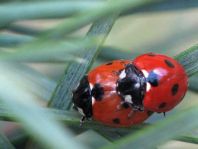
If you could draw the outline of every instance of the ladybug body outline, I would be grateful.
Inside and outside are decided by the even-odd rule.
[[[180,64],[173,59],[164,55],[152,53],[148,53],[139,56],[132,61],[130,60],[116,60],[99,66],[92,70],[83,78],[78,86],[73,93],[73,99],[74,107],[87,119],[91,118],[104,124],[117,127],[129,126],[140,123],[147,119],[153,112],[164,113],[175,107],[183,98],[187,89],[188,82],[186,73]],[[166,95],[162,91],[170,93]],[[162,98],[159,96],[165,96]],[[166,99],[167,97],[171,99]]]

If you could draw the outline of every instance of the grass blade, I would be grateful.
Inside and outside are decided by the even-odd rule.
[[[0,92],[1,102],[5,107],[5,108],[13,114],[14,112],[15,116],[14,119],[18,120],[23,128],[33,137],[44,147],[47,148],[67,148],[82,149],[86,148],[81,144],[77,143],[71,139],[71,133],[67,130],[66,130],[57,122],[53,120],[52,116],[50,116],[50,114],[42,112],[42,110],[36,105],[34,101],[34,97],[29,93],[28,93],[26,89],[22,88],[19,83],[15,85],[16,79],[9,76],[11,75],[9,74],[13,73],[9,67],[9,63],[7,63],[2,64],[1,62],[0,66],[0,70],[2,75],[0,75],[0,81],[2,85],[1,87],[0,85]],[[5,90],[6,87],[6,92]],[[57,142],[58,139],[58,144]]]
[[[178,137],[174,140],[177,140],[190,143],[198,144],[198,137],[188,136],[182,136]]]
[[[194,46],[193,46],[176,56],[175,55],[175,59],[181,63],[185,69],[189,77],[198,72],[198,63],[197,59],[198,55],[198,44]]]
[[[11,22],[18,21],[18,20],[31,19],[51,18],[56,18],[61,17],[70,16],[75,13],[80,12],[91,9],[97,8],[105,4],[99,1],[47,1],[33,2],[29,1],[31,2],[21,2],[15,3],[1,4],[0,9],[0,19],[1,21],[0,26],[3,26]]]
[[[33,69],[23,64],[19,64],[15,65],[9,65],[9,67],[14,73],[9,75],[16,78],[18,82],[19,82],[27,89],[36,96],[41,98],[42,99],[46,101],[49,101],[49,99],[53,90],[55,89],[56,83],[56,82],[48,78],[44,75]]]
[[[36,36],[40,34],[42,31],[42,29],[35,28],[24,26],[26,25],[11,24],[7,26],[6,29],[12,32],[20,34],[32,36]]]
[[[20,35],[14,35],[4,34],[0,34],[0,46],[7,47],[15,46],[20,44],[29,42],[33,40],[34,38],[30,36]]]
[[[197,86],[198,82],[198,74],[197,72],[194,76],[190,77],[189,82],[189,89],[195,92],[198,92],[198,84]]]
[[[129,9],[129,8],[134,9],[143,6],[156,3],[159,3],[165,0],[125,0],[123,3],[123,0],[117,0],[113,3],[109,2],[107,3],[102,7],[100,7],[96,9],[93,11],[87,11],[68,20],[68,19],[59,24],[53,28],[50,29],[44,32],[43,35],[45,37],[60,37],[70,33],[90,23],[94,21],[100,20],[100,19],[113,14]]]
[[[97,22],[93,24],[91,28],[87,34],[88,37],[101,36],[103,36],[103,38],[99,41],[95,47],[88,49],[84,49],[84,52],[82,56],[80,56],[84,59],[84,63],[71,63],[67,69],[65,76],[63,78],[56,88],[56,90],[54,92],[50,102],[49,101],[49,106],[54,108],[63,109],[69,109],[71,105],[72,91],[76,86],[76,85],[84,75],[87,71],[92,63],[93,60],[96,56],[99,51],[99,46],[102,44],[112,27],[116,18],[117,18],[117,15],[113,15],[115,16],[111,16],[103,20]]]
[[[116,132],[123,133],[127,133],[131,132],[135,130],[138,130],[148,125],[149,124],[144,124],[136,125],[130,128],[115,128],[101,124],[101,123],[94,121],[86,121],[81,127],[80,124],[80,116],[77,112],[71,111],[67,111],[51,109],[41,108],[42,112],[50,114],[53,118],[59,121],[61,121],[66,125],[71,127],[72,128],[78,128],[83,130],[84,129],[92,129],[100,131],[113,132],[118,131]],[[1,104],[0,107],[0,119],[2,120],[13,121],[13,120],[16,116],[16,114],[8,110]]]
[[[91,148],[96,149],[98,149],[102,146],[104,146],[110,143],[110,142],[103,137],[101,136],[96,132],[92,130],[87,130],[89,131],[84,132],[74,138],[78,139],[77,140],[86,144]]]
[[[144,12],[148,13],[148,12],[165,11],[171,11],[171,10],[173,11],[186,9],[197,8],[198,6],[198,1],[196,0],[165,0],[167,1],[163,1],[163,2],[150,5],[147,5],[136,9],[130,10],[129,8],[129,10],[122,13],[122,15],[128,15],[140,12],[140,13]]]
[[[86,48],[93,47],[99,38],[85,38],[84,40],[68,41],[67,42],[63,40],[46,40],[42,41],[42,40],[23,45],[15,49],[15,51],[11,52],[1,51],[0,54],[0,60],[3,61],[8,61],[27,62],[56,62],[75,61],[80,62],[83,60],[77,56],[75,56],[75,53],[81,53],[81,48]]]
[[[87,0],[85,1],[39,1],[20,2],[12,4],[7,3],[3,4],[0,8],[0,14],[1,12],[0,18],[2,22],[2,25],[11,22],[23,19],[29,19],[50,18],[57,18],[69,16],[86,10],[94,9],[100,6],[102,6],[107,2],[101,1],[89,1]],[[131,14],[131,13],[140,12],[148,12],[170,10],[177,10],[196,7],[198,6],[198,4],[196,0],[167,0],[160,4],[150,5],[135,9],[136,10],[129,10],[123,13],[122,15]],[[11,17],[4,17],[6,16],[10,15],[9,16]],[[27,12],[25,13],[22,12]],[[16,14],[14,15],[11,14]]]

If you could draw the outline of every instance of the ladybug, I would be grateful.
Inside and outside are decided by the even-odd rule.
[[[173,59],[164,55],[149,53],[140,56],[133,60],[116,60],[99,66],[88,73],[88,75],[84,76],[77,87],[73,92],[73,98],[74,108],[78,110],[83,115],[82,120],[89,119],[93,119],[109,126],[122,127],[126,127],[143,122],[145,120],[154,112],[167,112],[176,106],[183,98],[187,89],[187,76],[181,65]]]
[[[73,98],[74,108],[76,109],[83,115],[82,120],[91,118],[102,123],[110,126],[119,127],[128,127],[132,125],[140,123],[147,119],[151,114],[151,112],[146,110],[142,111],[142,104],[141,99],[143,98],[146,87],[145,81],[142,73],[133,65],[132,66],[132,61],[128,60],[116,60],[111,62],[101,65],[97,67],[91,71],[87,75],[83,77],[78,86],[73,93]],[[124,70],[126,70],[128,74],[124,74]],[[131,97],[134,96],[133,103]],[[135,85],[140,82],[139,86]]]
[[[177,104],[181,102],[183,98],[184,97],[188,87],[188,78],[186,73],[182,65],[172,58],[164,55],[151,53],[147,53],[149,54],[144,54],[134,59],[133,64],[143,73],[145,78],[146,78],[146,92],[143,101],[144,108],[145,108],[154,112],[165,112],[169,111],[174,108]]]

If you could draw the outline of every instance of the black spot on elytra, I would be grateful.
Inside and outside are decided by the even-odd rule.
[[[165,59],[164,61],[167,66],[171,68],[174,68],[175,67],[172,62],[168,61],[170,60]]]
[[[104,94],[104,90],[102,86],[98,83],[96,83],[93,88],[91,92],[92,96],[98,101],[102,100],[102,98]]]
[[[115,118],[112,120],[114,124],[120,124],[120,119],[119,118]]]
[[[105,65],[112,65],[114,63],[110,62]]]
[[[122,104],[123,108],[127,109],[128,107],[129,109],[129,103],[125,102]]]
[[[159,109],[164,108],[165,108],[167,104],[164,102],[162,102],[158,107]]]
[[[149,53],[146,55],[151,56],[157,56],[153,53]]]
[[[154,113],[151,111],[147,111],[147,115],[150,116]]]
[[[174,84],[172,87],[171,91],[173,96],[177,94],[179,87],[179,85],[178,84]]]
[[[153,71],[151,71],[148,76],[147,80],[151,85],[155,87],[159,85],[158,75]]]

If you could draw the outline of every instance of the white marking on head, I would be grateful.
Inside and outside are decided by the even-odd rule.
[[[126,77],[126,74],[124,69],[123,72],[122,70],[119,76],[120,79],[122,79]]]
[[[93,84],[89,83],[90,88],[92,91],[93,87]]]
[[[141,70],[144,75],[145,78],[147,78],[149,74],[147,71],[143,69],[144,70]]]
[[[92,105],[96,104],[95,103],[95,99],[96,98],[92,97]]]
[[[83,109],[82,109],[78,107],[77,106],[78,111],[81,115],[85,116],[84,111],[83,113]]]
[[[146,91],[148,92],[151,88],[151,84],[147,82],[146,85]]]
[[[124,100],[125,98],[125,102],[129,103],[133,103],[132,100],[132,96],[130,95],[125,95]]]
[[[116,83],[116,87],[118,87],[118,83]]]
[[[140,86],[140,83],[136,83],[135,86],[137,88],[141,87]]]

